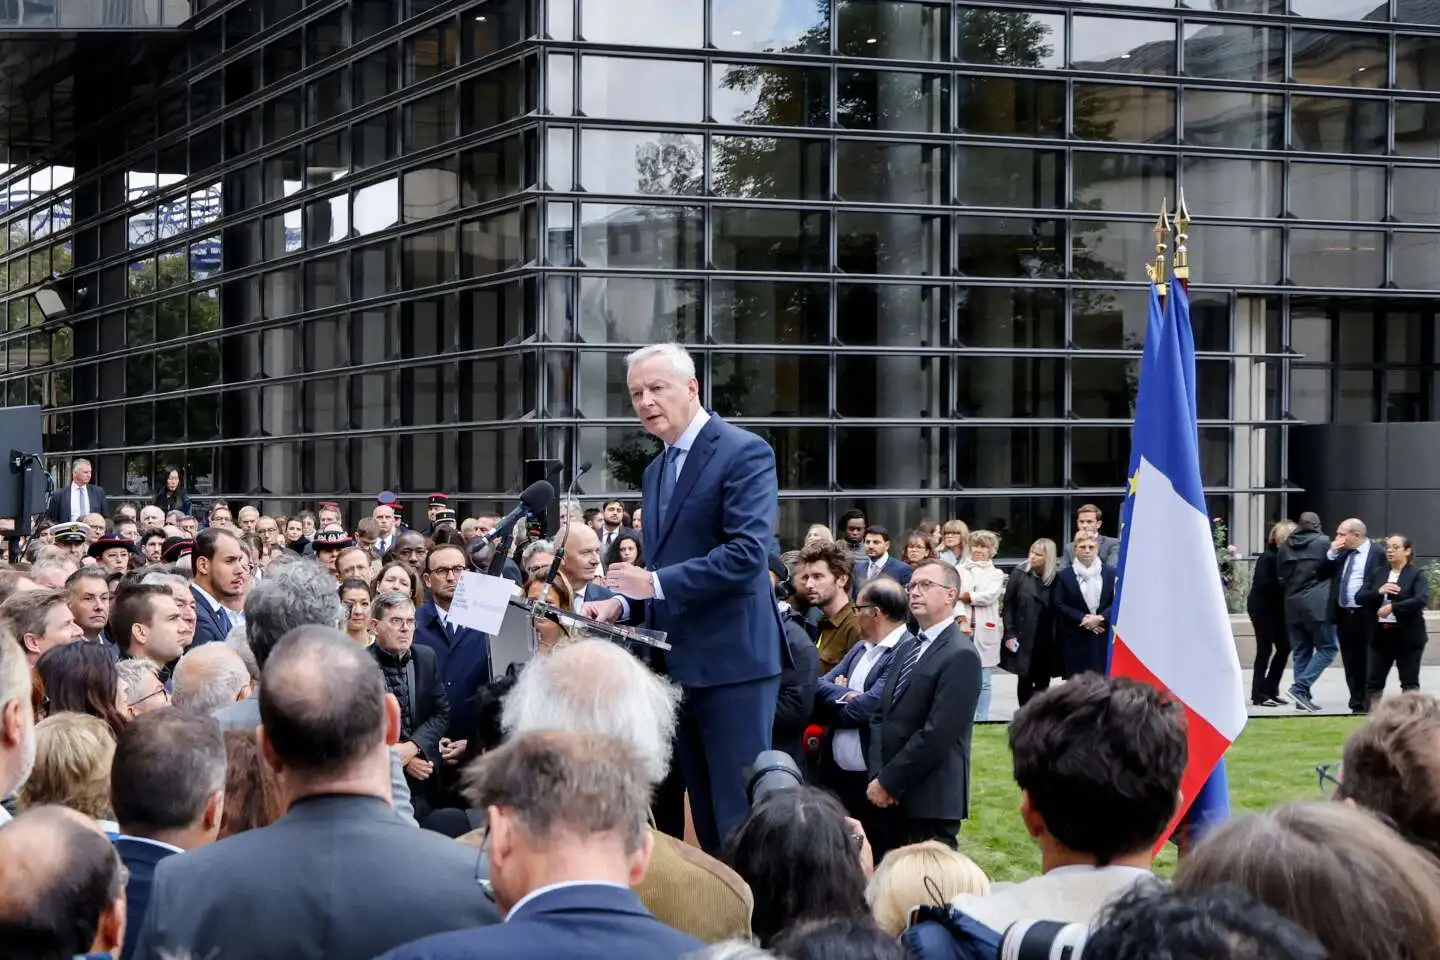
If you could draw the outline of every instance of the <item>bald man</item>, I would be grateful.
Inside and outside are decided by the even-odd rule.
[[[567,580],[574,590],[574,610],[579,613],[587,602],[593,603],[614,597],[614,593],[597,580],[601,574],[601,544],[599,536],[593,528],[584,522],[573,522],[568,524],[568,538],[564,545],[565,554],[561,569]]]
[[[172,699],[173,705],[203,715],[208,715],[247,698],[251,692],[251,680],[248,668],[241,655],[225,644],[205,644],[186,652],[174,670]]]
[[[27,956],[74,957],[117,954],[123,941],[126,918],[124,873],[118,853],[95,821],[63,806],[42,806],[25,812],[0,831],[0,944],[25,944]]]

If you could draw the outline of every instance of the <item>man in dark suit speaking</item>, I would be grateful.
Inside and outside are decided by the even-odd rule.
[[[72,469],[72,483],[52,494],[47,505],[47,516],[55,523],[82,521],[88,514],[97,513],[108,518],[109,514],[105,490],[92,482],[93,468],[88,460],[80,459],[75,462]]]
[[[768,552],[773,541],[778,504],[778,486],[773,449],[760,438],[702,409],[693,359],[676,343],[642,348],[626,357],[631,402],[646,431],[664,442],[664,452],[643,473],[643,552],[649,570],[618,562],[607,568],[604,583],[621,597],[586,605],[593,616],[614,621],[623,615],[667,633],[673,649],[664,654],[664,670],[684,688],[684,700],[676,747],[698,840],[707,852],[716,852],[727,833],[743,819],[748,807],[742,769],[769,747],[784,647],[780,617],[769,580]]]

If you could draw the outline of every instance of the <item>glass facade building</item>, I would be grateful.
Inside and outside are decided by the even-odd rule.
[[[585,496],[632,495],[652,450],[629,411],[622,357],[637,345],[674,338],[693,349],[707,406],[770,439],[780,468],[782,539],[857,505],[898,534],[926,515],[998,528],[1015,556],[1036,536],[1064,537],[1080,502],[1117,508],[1124,479],[1156,211],[1182,187],[1190,207],[1202,468],[1213,508],[1252,547],[1297,485],[1286,467],[1290,426],[1440,420],[1434,290],[1440,286],[1440,4],[1427,0],[1228,0],[992,3],[897,0],[218,0],[195,4],[183,26],[126,34],[7,30],[0,44],[50,65],[0,92],[17,109],[5,123],[3,400],[43,404],[48,459],[57,471],[86,454],[112,496],[152,494],[165,467],[179,465],[192,492],[290,509],[324,498],[367,505],[378,490],[452,492],[469,508],[505,501],[531,459],[594,460]],[[40,315],[30,293],[52,273],[73,309],[59,320]]]

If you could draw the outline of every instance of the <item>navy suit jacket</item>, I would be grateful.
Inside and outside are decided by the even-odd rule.
[[[902,587],[908,585],[913,572],[911,566],[889,555],[879,576],[889,578],[898,582]],[[852,599],[858,596],[858,592],[865,582],[873,578],[867,577],[869,566],[869,558],[863,556],[855,562],[854,573],[851,579],[851,593]]]
[[[222,641],[227,637],[231,627],[229,619],[213,608],[199,590],[193,584],[190,588],[195,602],[197,623],[194,637],[190,649],[206,643]]]
[[[80,521],[82,517],[72,516],[70,499],[72,484],[68,482],[51,496],[45,513],[51,521],[56,523]],[[86,484],[88,501],[91,513],[97,513],[107,518],[110,516],[104,489],[96,484]]]
[[[476,706],[474,699],[480,688],[490,680],[489,651],[489,637],[482,632],[466,627],[457,627],[453,641],[446,632],[432,600],[422,605],[416,615],[415,641],[435,651],[439,675],[443,680],[450,709],[449,729],[446,735],[452,739],[467,739],[474,733],[476,724]]]
[[[470,960],[474,958],[503,958],[509,960],[610,960],[619,956],[631,960],[677,960],[704,947],[702,942],[667,926],[650,914],[633,891],[599,883],[572,885],[546,891],[512,911],[504,923],[478,929],[437,934],[400,947],[384,955],[380,960]]]
[[[827,719],[837,728],[861,728],[863,740],[868,737],[867,727],[883,690],[885,675],[898,645],[885,649],[869,671],[865,692],[841,705],[837,702],[851,690],[848,686],[835,683],[841,677],[849,678],[856,663],[865,652],[864,642],[855,644],[838,665],[821,677],[817,684],[816,695],[816,714]]]
[[[663,456],[656,456],[643,473],[642,488],[646,510],[642,547],[648,569],[657,572],[664,597],[644,603],[644,625],[667,632],[672,648],[664,657],[669,675],[683,686],[705,688],[777,677],[790,656],[783,642],[781,621],[769,577],[768,561],[778,510],[778,483],[773,449],[762,439],[712,414],[688,451],[665,517],[656,508]]]
[[[121,960],[129,960],[134,954],[136,945],[149,902],[156,865],[163,859],[175,855],[175,851],[142,840],[121,836],[115,840],[115,847],[129,873],[129,878],[126,885],[127,919],[121,955]]]

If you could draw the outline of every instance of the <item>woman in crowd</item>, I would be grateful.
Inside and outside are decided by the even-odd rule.
[[[227,757],[227,765],[225,785],[225,805],[219,835],[220,839],[251,829],[268,826],[282,814],[282,803],[278,784],[273,773],[263,760],[258,750],[254,732],[249,730],[229,730],[224,735]]]
[[[617,537],[604,558],[604,562],[606,566],[619,562],[631,564],[644,569],[644,559],[640,539],[633,534],[625,533]]]
[[[901,559],[912,568],[936,556],[931,540],[923,533],[917,530],[908,537]]]
[[[833,536],[829,528],[823,524],[811,524],[807,530],[804,539],[804,546],[809,547],[812,543],[821,542],[828,542],[833,540]]]
[[[116,738],[105,722],[93,716],[72,712],[54,712],[35,726],[35,763],[32,773],[17,793],[20,805],[25,809],[51,804],[66,806],[96,820],[113,840],[119,829],[113,824],[110,797],[110,770],[116,747]]]
[[[958,568],[960,576],[960,596],[954,612],[963,632],[970,635],[980,655],[982,668],[982,687],[976,709],[975,720],[988,720],[993,672],[1000,659],[1002,632],[1000,601],[1006,586],[1007,575],[992,562],[1001,542],[996,534],[987,530],[977,530],[969,535],[969,556]]]
[[[171,467],[166,473],[165,479],[161,489],[155,496],[152,503],[168,513],[172,511],[178,511],[188,516],[191,512],[191,500],[183,489],[181,474],[178,468]]]
[[[410,597],[417,609],[424,603],[424,596],[419,577],[406,565],[397,561],[393,561],[383,565],[374,582],[375,593],[397,592]]]
[[[369,629],[369,623],[371,616],[371,604],[374,596],[371,586],[365,580],[345,579],[339,587],[339,597],[347,613],[345,628],[347,635],[360,646],[367,647],[374,641]]]
[[[1057,674],[1052,607],[1052,591],[1057,572],[1057,545],[1051,540],[1042,537],[1031,545],[1027,559],[1016,567],[1008,577],[1002,608],[1004,625],[999,666],[1017,676],[1018,701],[1022,707],[1038,692],[1048,689],[1052,677]]]
[[[1385,553],[1389,567],[1374,572],[1357,595],[1357,601],[1363,609],[1376,609],[1378,621],[1371,641],[1368,660],[1367,699],[1370,705],[1383,695],[1392,665],[1398,670],[1402,691],[1418,690],[1422,657],[1427,640],[1424,612],[1430,602],[1426,573],[1413,564],[1413,546],[1408,537],[1393,533],[1385,541]]]
[[[953,519],[945,522],[941,529],[941,547],[937,553],[938,557],[953,565],[958,566],[962,560],[965,547],[968,542],[970,532],[968,526],[962,521],[958,519]]]
[[[858,856],[865,836],[832,795],[809,786],[774,791],[758,801],[726,842],[723,860],[749,885],[754,896],[751,931],[762,946],[768,946],[782,930],[800,921],[836,918],[868,918],[869,912],[865,897],[866,878]]]
[[[127,721],[120,704],[120,690],[116,667],[107,650],[97,643],[77,642],[53,647],[37,660],[36,668],[42,679],[52,714],[68,711],[90,715],[103,721],[116,736]]]
[[[911,909],[918,905],[942,906],[960,894],[989,895],[990,882],[983,870],[968,857],[936,841],[927,841],[898,848],[889,852],[876,869],[867,889],[867,896],[875,921],[891,937],[897,937],[907,928]]]
[[[1097,535],[1089,531],[1079,531],[1073,541],[1075,562],[1058,574],[1054,593],[1058,640],[1064,665],[1062,676],[1067,679],[1079,673],[1090,671],[1103,674],[1107,666],[1108,641],[1115,590],[1116,569],[1103,563],[1098,556],[1099,541]]]
[[[1288,520],[1282,520],[1271,527],[1264,549],[1255,562],[1250,590],[1247,596],[1247,612],[1254,631],[1256,646],[1251,695],[1253,705],[1271,707],[1286,705],[1289,701],[1280,694],[1280,683],[1290,649],[1284,611],[1284,591],[1277,570],[1278,549],[1294,530],[1296,525]]]
[[[336,562],[337,575],[342,582],[348,580],[359,580],[369,584],[375,579],[375,566],[372,554],[363,547],[355,546],[343,550],[337,555]]]
[[[1373,815],[1343,803],[1296,804],[1224,824],[1181,861],[1174,880],[1177,892],[1194,893],[1226,886],[1239,887],[1317,937],[1334,960],[1440,960],[1440,865]]]

